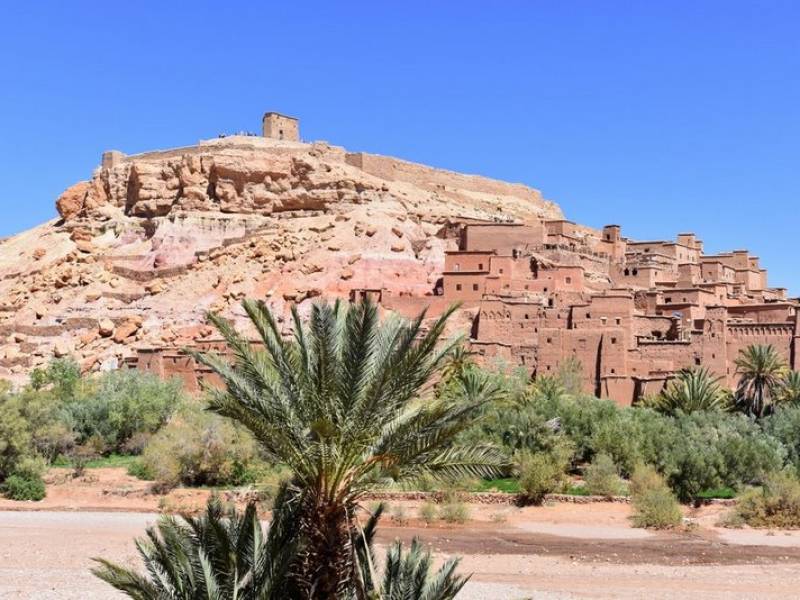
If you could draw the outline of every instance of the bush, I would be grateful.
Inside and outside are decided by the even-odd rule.
[[[562,439],[551,451],[532,454],[528,453],[522,454],[519,462],[520,480],[520,487],[524,495],[530,500],[537,503],[541,502],[546,494],[562,490],[568,481],[566,474],[569,467],[574,450],[574,446],[567,440]]]
[[[598,454],[587,468],[584,477],[585,485],[590,494],[595,495],[609,497],[620,495],[622,491],[622,484],[615,464],[610,456],[606,454]]]
[[[788,463],[792,466],[796,473],[800,474],[800,406],[781,406],[771,415],[761,420],[760,424],[764,432],[780,442],[786,450]]]
[[[442,520],[451,524],[456,523],[460,524],[464,523],[469,519],[470,513],[469,509],[465,503],[457,499],[453,499],[443,504],[439,511],[439,515]]]
[[[395,525],[402,527],[406,526],[408,523],[408,518],[406,514],[405,508],[401,505],[394,505],[391,509],[390,514],[391,514],[390,518]]]
[[[132,370],[119,370],[105,373],[95,382],[70,400],[65,407],[65,418],[77,434],[80,444],[92,438],[99,438],[103,440],[106,452],[134,452],[143,446],[146,436],[155,432],[163,426],[176,409],[184,400],[181,383],[177,380],[164,381],[154,375]]]
[[[785,472],[771,474],[766,478],[761,488],[751,488],[739,497],[734,512],[735,518],[753,527],[800,528],[800,482],[795,475]]]
[[[682,520],[682,514],[680,506],[662,477],[651,466],[640,466],[634,472],[631,479],[631,489],[633,509],[632,521],[635,527],[641,527],[661,529],[679,525]]]
[[[155,480],[157,489],[167,490],[180,484],[193,485],[238,485],[255,482],[259,462],[253,438],[245,429],[229,420],[203,410],[199,403],[189,402],[159,432],[152,436],[142,456],[142,470]]]
[[[721,487],[739,487],[745,484],[758,483],[768,474],[782,468],[787,454],[781,443],[769,435],[765,435],[758,425],[744,415],[713,412],[701,413],[681,416],[677,420],[679,435],[670,446],[661,450],[661,467],[673,489],[681,500],[688,501],[697,497],[703,490]]]
[[[40,501],[46,496],[46,490],[44,482],[39,475],[30,476],[26,475],[14,474],[5,479],[3,486],[4,495],[9,499],[21,501]]]
[[[433,502],[427,501],[420,506],[419,511],[419,518],[427,524],[430,524],[437,520],[438,514],[437,506]]]

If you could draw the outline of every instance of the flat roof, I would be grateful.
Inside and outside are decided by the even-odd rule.
[[[293,117],[285,114],[274,111],[269,111],[264,113],[262,120],[271,115],[278,116],[296,121],[299,120],[297,117]]]

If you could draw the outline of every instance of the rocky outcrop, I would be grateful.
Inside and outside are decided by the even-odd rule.
[[[465,176],[384,157],[356,156],[324,143],[305,144],[247,137],[233,137],[204,142],[192,147],[130,156],[114,153],[97,168],[90,179],[71,186],[55,201],[60,219],[5,240],[0,247],[0,377],[19,379],[54,356],[72,355],[86,368],[98,369],[122,364],[140,347],[179,346],[213,336],[205,321],[207,310],[218,311],[241,324],[245,321],[239,302],[244,297],[263,298],[285,319],[291,304],[299,304],[303,312],[316,296],[348,297],[352,290],[383,289],[388,297],[424,299],[432,294],[443,267],[444,251],[456,248],[451,224],[465,220],[514,220],[523,222],[562,217],[559,209],[530,187]]]

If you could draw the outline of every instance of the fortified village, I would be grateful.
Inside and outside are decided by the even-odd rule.
[[[749,344],[772,344],[798,370],[798,299],[788,299],[786,289],[768,286],[767,272],[746,249],[707,255],[698,236],[686,231],[667,241],[637,241],[625,237],[619,224],[593,229],[564,219],[560,209],[526,186],[454,173],[381,156],[349,152],[323,142],[303,143],[296,118],[267,112],[261,135],[221,136],[194,146],[130,156],[114,151],[105,153],[91,180],[73,185],[57,201],[60,218],[0,243],[0,376],[14,379],[57,356],[75,355],[87,371],[127,366],[183,379],[190,390],[211,377],[181,349],[188,346],[225,351],[205,319],[206,310],[218,311],[240,324],[245,322],[239,303],[244,296],[265,299],[289,327],[288,310],[297,304],[304,313],[317,296],[373,299],[384,310],[411,317],[425,308],[433,318],[454,302],[461,302],[450,333],[464,333],[471,348],[484,363],[523,368],[532,376],[556,373],[567,360],[581,364],[585,390],[627,405],[658,390],[681,369],[701,364],[734,386],[736,355]]]

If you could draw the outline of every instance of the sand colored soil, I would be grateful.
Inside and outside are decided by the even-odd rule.
[[[475,573],[463,595],[464,600],[487,598],[673,598],[679,595],[700,598],[784,598],[796,596],[796,576],[800,569],[800,532],[785,531],[727,530],[715,525],[726,508],[715,506],[686,511],[694,526],[679,532],[649,532],[629,527],[630,506],[610,503],[570,504],[519,508],[470,505],[470,520],[463,525],[425,524],[416,518],[419,502],[394,503],[379,532],[379,544],[418,537],[433,550],[438,560],[461,555],[463,571]],[[0,598],[96,599],[117,597],[90,575],[91,557],[99,555],[135,565],[138,560],[131,540],[157,519],[159,507],[187,509],[202,507],[208,492],[203,490],[175,490],[164,500],[148,491],[148,484],[128,477],[122,469],[95,469],[82,479],[73,479],[66,469],[50,472],[47,500],[39,503],[0,502]]]

